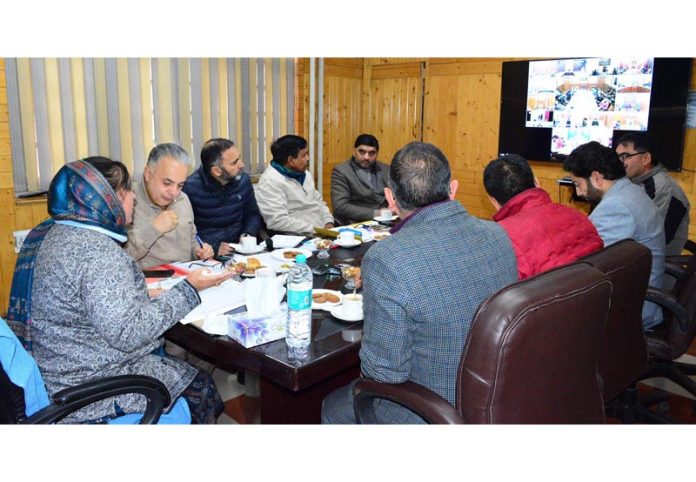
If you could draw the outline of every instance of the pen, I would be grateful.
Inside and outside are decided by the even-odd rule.
[[[197,233],[195,236],[195,238],[200,248],[203,248],[203,243],[201,239]]]

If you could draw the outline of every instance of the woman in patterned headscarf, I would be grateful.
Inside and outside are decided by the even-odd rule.
[[[92,157],[64,165],[51,182],[48,195],[48,210],[51,218],[34,228],[26,238],[16,264],[8,313],[8,323],[26,348],[36,359],[49,394],[93,379],[117,375],[135,374],[151,376],[165,383],[173,400],[182,395],[189,404],[193,422],[212,423],[222,410],[222,402],[211,378],[181,360],[166,356],[162,348],[164,332],[201,302],[197,291],[221,282],[231,275],[203,275],[202,270],[193,271],[184,281],[152,300],[148,296],[144,276],[134,261],[120,246],[126,239],[126,226],[132,219],[134,200],[128,171],[122,163],[102,157]],[[132,394],[111,398],[84,408],[65,421],[102,421],[125,414],[145,411],[145,401],[142,396]]]

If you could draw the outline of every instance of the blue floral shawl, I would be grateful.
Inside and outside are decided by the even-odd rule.
[[[87,162],[81,160],[68,163],[60,169],[51,182],[48,194],[48,211],[51,217],[31,230],[24,241],[16,263],[10,295],[7,322],[26,350],[31,353],[32,349],[31,326],[32,322],[30,313],[34,263],[43,239],[55,223],[64,223],[81,228],[98,230],[121,242],[126,242],[126,216],[122,205],[112,187],[99,171]]]

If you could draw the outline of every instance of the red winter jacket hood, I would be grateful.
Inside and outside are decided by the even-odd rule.
[[[603,243],[596,229],[587,216],[572,208],[552,202],[548,194],[542,188],[531,188],[511,198],[492,218],[502,226],[510,238],[517,258],[519,279],[523,279],[551,269],[558,266],[570,263],[603,247]]]

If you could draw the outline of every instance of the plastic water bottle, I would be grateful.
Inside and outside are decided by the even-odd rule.
[[[286,343],[292,354],[301,355],[306,353],[311,337],[311,313],[312,297],[313,275],[306,263],[306,255],[298,254],[295,260],[295,265],[290,268],[287,284],[287,293],[288,311],[286,327]]]

